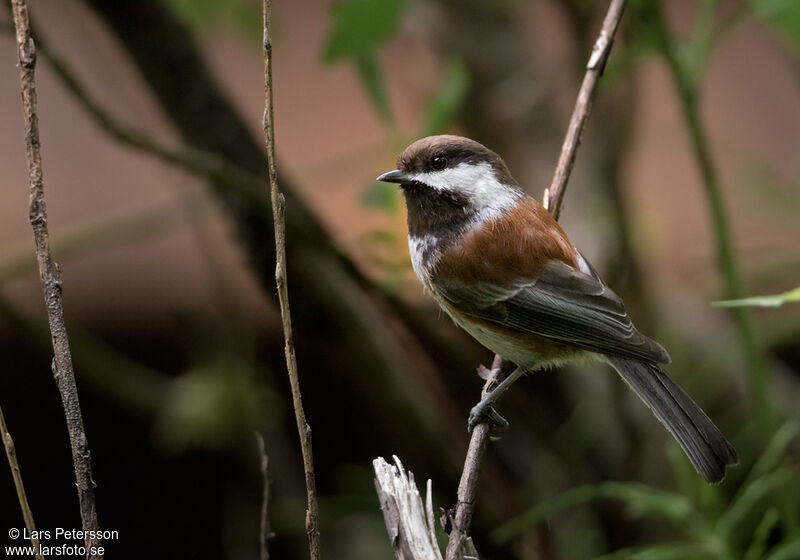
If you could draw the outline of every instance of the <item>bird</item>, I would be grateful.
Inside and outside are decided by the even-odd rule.
[[[550,213],[538,201],[523,191],[500,156],[475,140],[455,135],[437,135],[419,139],[406,148],[398,158],[396,168],[377,177],[378,181],[399,184],[407,207],[408,243],[412,267],[424,288],[454,322],[491,351],[517,367],[472,409],[467,428],[471,430],[485,417],[504,423],[492,405],[522,374],[575,362],[602,361],[611,365],[642,400],[679,444],[696,470],[709,484],[723,481],[727,467],[738,463],[736,451],[709,417],[661,368],[671,360],[668,353],[660,344],[637,331],[619,296],[607,286],[595,269],[575,247]]]

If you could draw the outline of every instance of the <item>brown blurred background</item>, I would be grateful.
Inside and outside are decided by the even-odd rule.
[[[521,184],[538,199],[549,180],[605,2],[398,1],[398,24],[359,57],[324,62],[347,5],[362,17],[360,30],[382,28],[382,2],[275,2],[274,70],[278,167],[289,198],[289,289],[295,316],[301,382],[314,443],[322,512],[323,550],[327,558],[391,558],[391,552],[372,486],[370,460],[396,453],[421,481],[432,477],[438,506],[451,506],[467,441],[464,420],[481,387],[473,368],[492,356],[459,333],[421,292],[408,261],[402,200],[372,182],[429,124],[437,101],[450,112],[437,129],[471,136],[500,152]],[[101,527],[120,530],[120,540],[106,543],[109,557],[256,558],[261,483],[254,431],[264,432],[271,461],[274,558],[304,558],[302,470],[282,357],[283,348],[272,280],[272,238],[269,209],[235,193],[225,179],[203,177],[108,134],[42,55],[36,72],[50,235],[64,278],[64,303],[93,463]],[[731,317],[709,302],[725,298],[708,205],[673,78],[649,35],[657,3],[642,0],[629,7],[596,101],[566,196],[562,225],[623,298],[641,330],[662,341],[675,359],[670,373],[701,403],[740,449],[742,464],[719,489],[704,489],[661,427],[609,371],[598,367],[540,374],[521,381],[502,407],[513,427],[491,449],[482,477],[475,533],[488,558],[585,558],[680,539],[682,529],[655,516],[640,518],[625,501],[603,500],[549,516],[502,542],[490,532],[521,512],[570,488],[610,480],[635,480],[685,496],[713,526],[733,504],[779,425],[799,415],[800,317],[792,304],[752,312],[758,348],[767,356],[772,423],[757,426],[751,374]],[[43,43],[83,85],[94,103],[123,126],[156,139],[172,151],[187,145],[223,156],[257,180],[265,175],[261,129],[263,82],[258,1],[30,0],[31,13]],[[800,17],[790,5],[783,25],[760,15],[758,2],[678,0],[660,4],[671,39],[682,42],[681,59],[696,72],[699,112],[719,179],[745,295],[779,293],[800,285],[800,49],[785,28]],[[63,415],[49,370],[50,351],[27,211],[27,182],[14,36],[5,28],[0,40],[0,356],[0,399],[18,454],[37,524],[42,528],[80,526]],[[770,506],[781,514],[764,539],[764,554],[797,538],[799,510],[776,495],[798,495],[797,438],[778,467],[790,474],[757,504],[748,505],[747,522],[728,546],[727,558],[745,557]],[[0,527],[22,526],[10,476],[0,476]],[[385,99],[365,88],[370,58],[385,89]]]

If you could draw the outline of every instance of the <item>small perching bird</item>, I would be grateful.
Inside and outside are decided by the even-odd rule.
[[[609,363],[655,414],[680,445],[700,475],[709,483],[723,480],[726,466],[738,463],[735,450],[699,406],[659,367],[671,360],[663,346],[638,332],[625,311],[622,300],[604,284],[600,276],[569,240],[563,230],[543,206],[522,191],[499,156],[479,143],[459,136],[445,135],[422,138],[409,146],[399,157],[396,169],[383,174],[377,180],[400,184],[408,209],[409,247],[413,268],[425,288],[452,319],[486,347],[518,367],[473,409],[468,423],[471,429],[485,414],[503,422],[491,406],[510,385],[524,373],[575,361],[600,360]]]

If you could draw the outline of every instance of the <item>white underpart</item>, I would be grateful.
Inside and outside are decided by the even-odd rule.
[[[461,163],[457,166],[439,171],[413,174],[410,178],[437,190],[458,193],[466,196],[470,203],[464,209],[465,213],[475,213],[467,229],[481,225],[487,221],[501,217],[506,212],[515,207],[524,196],[516,187],[507,185],[497,180],[491,164],[485,163]],[[409,250],[413,268],[425,288],[434,295],[434,291],[430,283],[430,272],[440,255],[439,238],[427,234],[421,237],[409,236]]]
[[[413,269],[426,290],[431,291],[430,282],[430,270],[425,265],[424,255],[427,253],[428,262],[435,262],[439,257],[438,240],[435,236],[427,234],[422,237],[410,236],[408,238],[410,255]]]
[[[441,170],[410,175],[412,179],[441,191],[450,191],[466,195],[470,202],[470,207],[465,207],[465,212],[476,212],[475,223],[479,224],[492,219],[499,218],[505,212],[516,206],[523,195],[517,188],[502,183],[496,178],[493,168],[489,163],[461,163],[454,167]]]

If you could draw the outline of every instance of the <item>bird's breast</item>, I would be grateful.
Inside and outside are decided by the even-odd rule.
[[[408,240],[410,257],[413,269],[426,291],[432,294],[434,293],[432,282],[432,272],[441,253],[441,240],[436,236],[429,234],[419,236],[415,235],[409,235]]]
[[[441,307],[454,321],[457,325],[466,331],[481,344],[506,360],[531,371],[560,365],[577,360],[592,359],[591,353],[578,350],[573,346],[540,336],[510,329],[460,312],[438,298],[436,298]]]

